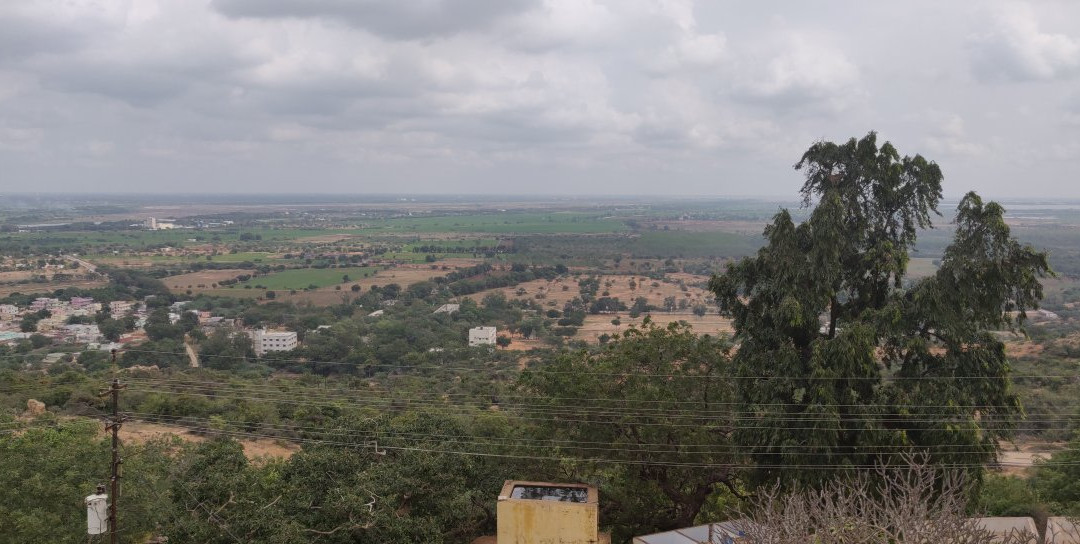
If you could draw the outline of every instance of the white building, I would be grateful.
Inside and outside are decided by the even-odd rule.
[[[264,329],[259,329],[252,332],[251,334],[256,354],[260,356],[268,352],[290,351],[296,348],[298,343],[296,332],[288,331],[267,331]]]
[[[149,217],[144,223],[145,227],[151,230],[169,230],[177,228],[173,219],[165,219],[160,221],[153,217]]]
[[[494,345],[496,342],[496,327],[485,327],[481,326],[469,330],[469,346],[471,347],[483,345]]]
[[[437,308],[432,314],[446,313],[450,314],[451,313],[458,312],[460,309],[460,304],[456,304],[448,303],[449,304],[444,304]]]
[[[98,325],[94,324],[71,324],[63,326],[70,340],[75,343],[96,343],[100,341],[101,335]]]

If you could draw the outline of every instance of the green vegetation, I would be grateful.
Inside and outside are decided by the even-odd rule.
[[[254,277],[239,284],[243,286],[261,286],[267,289],[278,290],[317,288],[347,283],[350,279],[354,280],[372,276],[380,270],[376,267],[345,267],[343,268],[335,268],[317,269],[311,268],[287,270]]]
[[[740,257],[750,255],[761,246],[761,237],[725,232],[650,231],[643,233],[628,246],[634,256],[641,257],[667,258]]]
[[[927,228],[941,198],[941,171],[921,156],[902,157],[888,142],[879,148],[874,132],[840,145],[822,141],[809,149],[796,167],[807,174],[802,192],[806,204],[816,202],[808,220],[796,226],[787,210],[781,210],[766,230],[768,244],[753,258],[743,259],[709,284],[720,300],[722,312],[733,317],[739,349],[733,360],[739,387],[739,410],[755,415],[735,432],[735,440],[761,469],[754,475],[765,482],[780,477],[786,486],[805,481],[814,485],[833,476],[830,470],[799,471],[800,464],[822,465],[842,472],[844,466],[869,466],[889,460],[900,447],[929,451],[933,462],[978,467],[993,460],[1000,440],[1009,437],[1021,415],[1021,406],[1009,383],[1004,344],[992,331],[1016,328],[1024,311],[1037,308],[1043,292],[1039,280],[1048,274],[1047,255],[1012,239],[1000,206],[969,193],[958,206],[955,239],[947,248],[938,272],[904,289],[903,280],[918,230]]]
[[[780,478],[783,489],[841,489],[857,469],[922,453],[931,465],[968,469],[971,513],[1037,516],[1079,513],[1077,440],[1062,450],[1080,410],[1080,282],[1069,276],[1080,213],[1057,213],[1057,222],[1008,229],[1003,209],[971,194],[957,205],[956,223],[929,228],[940,201],[940,171],[923,157],[905,157],[870,137],[844,144],[816,143],[801,161],[808,207],[777,213],[775,202],[643,201],[564,207],[526,203],[503,209],[447,203],[386,202],[289,213],[267,208],[230,216],[235,225],[148,232],[127,221],[96,225],[86,222],[31,232],[0,232],[0,267],[28,287],[0,301],[25,306],[41,295],[132,301],[136,311],[67,316],[67,324],[96,324],[108,341],[142,328],[148,339],[112,354],[49,336],[49,311],[19,316],[12,324],[35,334],[0,347],[0,504],[11,506],[0,519],[0,532],[36,542],[82,541],[81,499],[108,476],[108,447],[90,418],[108,410],[98,391],[115,375],[127,384],[120,403],[133,424],[170,425],[182,438],[154,441],[124,440],[124,543],[159,535],[177,542],[465,542],[494,531],[494,505],[503,479],[588,482],[601,488],[601,523],[616,539],[727,518],[756,504]],[[1035,439],[1057,453],[1024,476],[1002,476],[990,468],[1003,438],[1029,451]],[[65,262],[58,252],[77,252],[99,266],[104,288],[58,288],[43,272]],[[683,322],[660,328],[653,319],[717,320],[718,305],[698,289],[710,283],[737,331],[734,339],[696,334]],[[293,331],[301,342],[293,351],[256,354],[249,332],[255,328]],[[481,325],[498,327],[496,346],[469,347],[468,330]],[[1013,311],[1033,308],[1041,302],[1058,315],[1022,324]],[[1036,241],[1067,274],[1047,279],[1046,255],[1016,241]],[[244,455],[256,446],[280,450],[273,460]],[[46,414],[26,415],[29,398],[45,403]],[[223,216],[187,223],[222,225]]]
[[[532,233],[570,233],[575,234],[620,232],[629,229],[625,222],[617,218],[604,215],[562,211],[550,213],[501,213],[466,215],[455,215],[432,217],[414,217],[388,220],[373,223],[371,228],[390,231],[417,232]]]

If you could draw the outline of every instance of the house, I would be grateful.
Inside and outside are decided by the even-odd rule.
[[[45,297],[36,298],[31,304],[29,308],[33,311],[37,311],[51,309],[59,306],[60,302],[58,299]]]
[[[72,308],[77,309],[83,309],[89,306],[94,303],[94,299],[91,297],[79,297],[78,296],[70,298],[70,304]]]
[[[368,317],[377,317],[381,316],[385,314],[385,310],[380,309],[372,312],[368,314]]]
[[[101,334],[98,325],[94,324],[70,324],[63,327],[66,332],[68,338],[74,343],[90,343],[99,342],[101,338]]]
[[[119,350],[124,348],[124,344],[118,342],[112,343],[98,343],[94,342],[87,345],[87,350],[92,350],[109,352],[113,350]]]
[[[445,313],[449,314],[460,311],[460,304],[443,304],[434,311],[433,314]]]
[[[110,309],[110,313],[115,317],[123,316],[133,308],[133,305],[131,301],[112,301],[109,305]]]
[[[476,327],[469,330],[469,346],[472,347],[484,345],[495,345],[496,341],[496,327]]]
[[[1061,320],[1060,315],[1054,312],[1048,310],[1042,309],[1037,309],[1030,313],[1029,316],[1033,321],[1057,321]]]
[[[42,359],[42,363],[47,366],[49,366],[60,362],[67,353],[53,352],[48,354]]]
[[[260,356],[268,352],[273,352],[290,351],[296,348],[298,343],[296,332],[290,331],[268,331],[264,329],[259,329],[251,332],[254,348],[257,355]]]

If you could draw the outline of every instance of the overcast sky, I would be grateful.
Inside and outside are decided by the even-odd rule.
[[[920,153],[942,165],[949,197],[974,189],[994,197],[1080,198],[1080,2],[877,1],[494,0],[0,0],[0,191],[154,192],[346,192],[735,195],[794,196],[802,180],[790,167],[815,139],[842,140],[876,130],[906,154]]]

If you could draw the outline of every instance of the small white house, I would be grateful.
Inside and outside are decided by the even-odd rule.
[[[469,346],[472,347],[484,345],[495,345],[496,341],[496,327],[485,327],[481,326],[469,330]]]

